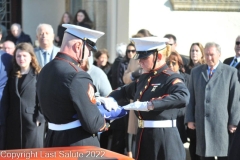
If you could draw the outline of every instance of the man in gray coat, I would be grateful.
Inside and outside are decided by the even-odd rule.
[[[237,70],[234,68],[224,64],[221,62],[219,60],[221,54],[221,50],[219,45],[215,43],[207,43],[205,47],[204,52],[206,60],[207,65],[202,65],[197,67],[192,70],[189,85],[189,89],[191,97],[188,105],[186,111],[185,121],[190,129],[196,129],[197,145],[196,154],[200,156],[202,160],[214,160],[214,156],[216,156],[221,160],[227,160],[227,155],[230,141],[229,138],[235,131],[237,127],[236,127],[240,119],[239,94],[240,96],[239,90],[240,91],[238,79],[237,74]]]
[[[61,49],[57,47],[53,44],[54,38],[54,32],[52,26],[48,24],[39,24],[36,30],[38,42],[39,42],[39,47],[35,48],[35,50],[34,50],[38,61],[41,67],[43,67],[49,62],[53,59],[54,59],[56,55],[60,50]]]

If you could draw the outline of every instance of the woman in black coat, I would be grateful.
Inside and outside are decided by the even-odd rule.
[[[35,148],[39,148],[43,147],[44,130],[44,126],[45,122],[43,116],[40,112],[36,92],[36,88],[37,76],[40,70],[33,48],[30,44],[26,43],[19,43],[14,51],[13,66],[12,75],[9,81],[10,95],[10,105],[7,116],[6,137],[6,149],[14,149]]]
[[[73,24],[75,25],[79,25],[79,26],[91,29],[93,29],[93,23],[90,19],[86,11],[82,9],[81,9],[79,10],[78,10],[73,20]]]
[[[55,40],[57,44],[57,46],[61,47],[62,41],[64,34],[64,33],[66,29],[66,28],[61,25],[64,24],[70,24],[71,22],[71,16],[69,12],[65,12],[62,17],[60,24],[58,26],[57,33],[57,37],[56,35]]]

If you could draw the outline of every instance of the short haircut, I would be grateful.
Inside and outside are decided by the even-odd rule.
[[[44,26],[46,26],[48,29],[49,27],[49,29],[54,35],[54,31],[53,28],[50,24],[46,24],[42,23],[44,24],[40,24],[37,26],[36,33],[38,36],[39,29]]]
[[[175,44],[177,41],[176,36],[175,36],[172,34],[167,34],[163,37],[165,38],[169,38],[168,39],[172,38],[174,41]]]
[[[11,30],[13,26],[17,26],[19,30],[20,28],[21,30],[21,25],[17,23],[13,23],[11,26]]]
[[[205,48],[214,47],[215,47],[220,54],[221,54],[221,49],[220,45],[214,42],[208,42],[207,44],[206,42]]]

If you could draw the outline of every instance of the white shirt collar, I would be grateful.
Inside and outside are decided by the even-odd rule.
[[[240,56],[236,57],[235,55],[234,58],[235,59],[237,59],[237,62],[240,62]]]
[[[53,46],[47,50],[41,49],[43,53],[46,52],[47,52],[48,56],[49,55],[51,54],[53,50]]]
[[[219,60],[218,62],[213,68],[213,70],[215,70],[219,64]],[[210,70],[210,67],[208,65],[208,70]]]

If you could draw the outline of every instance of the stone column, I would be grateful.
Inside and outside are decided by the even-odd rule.
[[[107,8],[107,0],[82,0],[82,9],[85,9],[87,13],[88,13],[91,20],[93,21],[94,25],[94,29],[101,31],[105,33],[105,35],[101,37],[97,43],[98,50],[99,49],[105,48],[108,49],[107,44]]]

